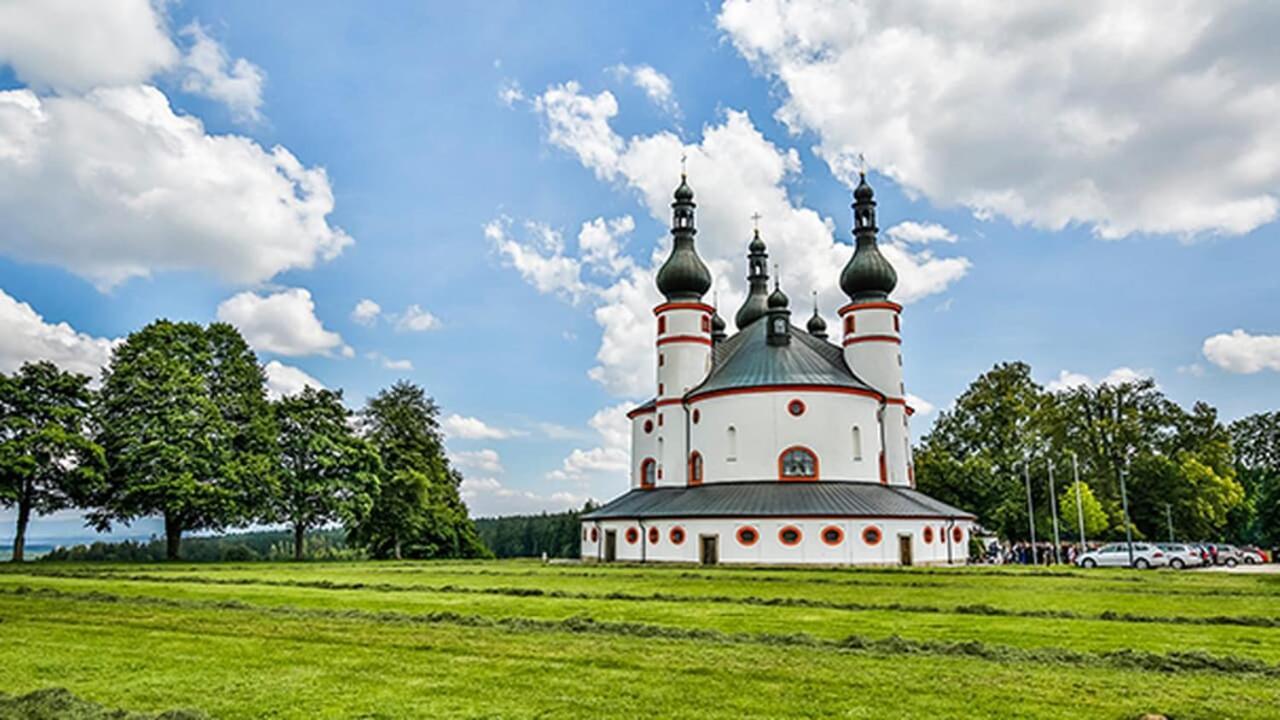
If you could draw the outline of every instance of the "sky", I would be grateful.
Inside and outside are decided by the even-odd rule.
[[[906,385],[918,410],[912,428],[918,438],[976,376],[1002,361],[1025,360],[1048,388],[1150,376],[1178,403],[1211,402],[1226,420],[1280,408],[1280,250],[1276,223],[1280,202],[1280,7],[1270,3],[1082,2],[1056,5],[952,2],[490,3],[8,0],[0,13],[0,372],[40,358],[95,377],[120,339],[154,319],[233,322],[260,356],[275,396],[312,384],[343,390],[352,408],[400,378],[423,385],[440,406],[449,452],[464,474],[463,494],[475,516],[561,510],[625,491],[629,435],[625,411],[653,394],[653,273],[669,248],[669,205],[684,158],[698,205],[698,249],[713,271],[715,297],[729,319],[745,294],[745,256],[754,214],[799,314],[816,302],[830,324],[842,301],[837,276],[851,253],[849,195],[861,166],[876,189],[883,251],[900,274]],[[32,538],[84,535],[78,515],[70,511],[35,521]],[[12,537],[14,511],[0,509],[0,543]],[[154,533],[157,524],[144,519],[116,534]]]

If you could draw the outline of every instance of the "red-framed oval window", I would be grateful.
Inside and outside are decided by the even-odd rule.
[[[592,543],[597,542],[599,537],[599,533],[597,528],[592,528],[590,532],[590,538]]]
[[[802,531],[797,527],[793,525],[789,525],[782,528],[778,534],[779,541],[784,545],[789,547],[793,547],[797,545],[802,541],[803,537]]]
[[[933,530],[931,526],[927,526],[923,528],[922,539],[924,543],[929,544],[933,542],[934,535]]]
[[[833,525],[825,527],[822,531],[821,536],[824,543],[829,546],[838,546],[843,542],[845,534],[841,527]]]
[[[650,544],[655,544],[659,541],[660,537],[660,531],[655,527],[651,527],[648,531],[648,540]]]
[[[669,531],[669,540],[674,545],[681,545],[684,541],[686,536],[685,531],[682,527],[676,526]]]
[[[952,538],[955,543],[959,543],[963,542],[964,536],[964,531],[959,527],[955,527],[952,531]]]
[[[638,529],[634,527],[629,527],[625,533],[625,538],[628,544],[634,544],[638,542],[640,535]]]
[[[745,547],[753,546],[759,539],[759,534],[755,527],[749,526],[743,526],[738,529],[736,533],[736,538],[739,544]]]
[[[646,419],[643,426],[644,432],[647,434],[652,432],[654,428],[653,420],[649,419]]]
[[[865,544],[872,546],[878,545],[882,539],[882,532],[878,527],[872,526],[868,526],[862,530],[862,538]]]
[[[692,415],[692,422],[697,425],[700,422],[701,414],[699,409],[694,409]]]
[[[803,415],[806,409],[805,403],[799,399],[793,399],[788,404],[787,408],[790,415],[797,417]]]

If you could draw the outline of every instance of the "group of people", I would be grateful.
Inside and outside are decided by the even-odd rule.
[[[1066,564],[1073,564],[1081,551],[1077,545],[1066,543],[1059,544],[1056,556],[1053,542],[1038,542],[1034,544],[1027,542],[1020,542],[1005,544],[993,540],[987,547],[983,562],[993,564],[1051,565],[1060,562]]]

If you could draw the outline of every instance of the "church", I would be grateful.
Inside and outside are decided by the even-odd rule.
[[[631,411],[630,491],[582,517],[581,555],[587,561],[858,565],[964,564],[974,516],[916,491],[908,425],[911,414],[902,377],[901,306],[889,298],[897,283],[896,271],[878,249],[874,193],[863,174],[853,196],[855,250],[837,280],[850,301],[839,310],[838,334],[833,338],[816,307],[803,329],[792,324],[790,303],[777,278],[770,292],[767,247],[757,228],[746,250],[749,294],[734,318],[737,332],[729,336],[725,320],[703,299],[712,284],[711,274],[697,253],[694,194],[683,173],[673,201],[672,250],[655,279],[665,301],[655,307],[656,397]]]

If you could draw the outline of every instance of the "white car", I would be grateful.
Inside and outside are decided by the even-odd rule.
[[[1112,543],[1095,550],[1083,553],[1075,562],[1082,568],[1104,567],[1126,567],[1130,566],[1128,543]],[[1168,555],[1157,547],[1144,543],[1133,543],[1133,567],[1142,569],[1166,566],[1169,561]]]
[[[1168,560],[1168,565],[1175,569],[1182,569],[1188,567],[1199,567],[1205,562],[1198,548],[1194,546],[1178,543],[1157,543],[1156,547],[1164,552]]]

